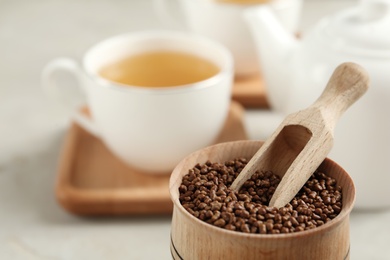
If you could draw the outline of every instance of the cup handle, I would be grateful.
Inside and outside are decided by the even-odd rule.
[[[173,27],[177,27],[180,29],[187,29],[186,23],[182,8],[180,8],[180,4],[179,4],[178,0],[171,1],[167,0],[154,0],[153,3],[154,8],[155,12],[159,17],[161,21],[165,22],[168,26]],[[180,12],[175,12],[175,10],[173,6],[177,6],[176,10]]]
[[[77,62],[72,59],[66,58],[58,58],[46,65],[42,73],[43,90],[48,97],[53,100],[60,103],[75,112],[74,112],[72,117],[79,125],[92,134],[99,137],[100,135],[96,125],[90,118],[81,112],[81,103],[84,103],[84,97],[82,102],[80,96],[85,93],[85,89],[83,87],[83,75],[80,67]],[[67,78],[70,78],[76,81],[76,87],[61,85],[59,75],[60,72],[70,74]],[[79,93],[75,90],[79,90]]]

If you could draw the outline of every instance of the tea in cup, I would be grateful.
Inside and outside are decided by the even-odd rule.
[[[296,33],[298,29],[302,0],[176,0],[180,7],[182,17],[179,19],[171,6],[176,1],[160,0],[154,0],[154,3],[156,11],[163,21],[182,27],[185,23],[185,29],[205,36],[220,42],[226,46],[233,54],[235,65],[235,76],[248,76],[258,73],[259,69],[256,50],[254,45],[252,36],[244,17],[244,11],[250,8],[266,4],[270,6],[285,27],[292,33]]]
[[[213,143],[220,132],[226,119],[230,103],[233,72],[233,60],[229,51],[222,45],[207,38],[195,34],[164,31],[146,31],[126,34],[113,37],[98,43],[87,51],[80,67],[75,61],[68,59],[59,59],[48,64],[43,73],[43,80],[48,90],[56,89],[61,92],[56,72],[65,71],[73,73],[85,94],[88,107],[91,112],[92,119],[79,112],[75,113],[74,120],[92,134],[100,138],[115,155],[131,166],[145,172],[158,173],[168,173],[186,154]]]
[[[191,84],[208,79],[219,73],[219,67],[209,60],[199,57],[195,55],[176,51],[152,51],[126,57],[116,62],[102,67],[99,72],[100,76],[111,81],[128,86],[155,87],[170,87]]]

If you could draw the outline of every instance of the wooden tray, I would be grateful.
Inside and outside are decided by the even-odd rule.
[[[266,90],[264,86],[264,82],[260,74],[248,77],[238,78],[234,81],[233,92],[233,99],[241,104],[247,108],[270,108],[266,96]]]
[[[59,166],[56,187],[56,196],[59,203],[67,210],[72,213],[82,215],[128,215],[151,214],[171,214],[173,206],[170,199],[168,184],[170,175],[148,175],[130,168],[112,154],[101,141],[84,130],[74,122],[69,130],[65,139]],[[240,104],[233,101],[223,130],[215,143],[237,140],[242,140],[247,138],[242,121],[243,109]]]

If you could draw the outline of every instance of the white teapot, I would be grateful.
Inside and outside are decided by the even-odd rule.
[[[354,180],[357,187],[356,208],[371,208],[390,207],[390,121],[389,117],[390,111],[390,0],[364,0],[356,7],[341,11],[331,16],[323,18],[312,30],[299,39],[284,29],[280,24],[270,8],[263,6],[249,9],[245,14],[257,45],[258,56],[262,73],[265,81],[268,97],[274,117],[283,116],[308,106],[318,98],[323,90],[333,70],[342,62],[351,61],[361,65],[369,72],[371,79],[371,85],[367,94],[347,111],[335,130],[335,144],[330,156],[350,173]]]

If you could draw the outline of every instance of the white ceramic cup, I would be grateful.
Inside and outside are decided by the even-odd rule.
[[[61,91],[56,72],[70,72],[76,76],[80,86],[85,91],[87,104],[91,112],[92,120],[76,110],[74,118],[82,127],[103,140],[106,145],[113,153],[131,166],[145,172],[158,173],[169,173],[181,159],[193,151],[213,143],[223,126],[230,105],[233,71],[233,60],[231,54],[224,46],[209,39],[195,34],[164,31],[146,31],[126,34],[107,39],[90,48],[83,57],[81,68],[75,61],[68,59],[61,59],[55,60],[46,66],[43,73],[43,82],[48,92]],[[124,57],[145,52],[159,50],[179,51],[192,54],[207,59],[219,67],[219,73],[205,80],[182,86],[155,88],[132,86],[118,84],[101,77],[98,72],[101,67]]]
[[[235,65],[235,72],[236,76],[246,76],[251,75],[259,71],[258,61],[253,39],[247,24],[244,18],[244,11],[250,8],[265,4],[238,4],[223,2],[219,2],[215,0],[154,0],[155,9],[157,13],[162,20],[170,24],[179,24],[187,30],[203,35],[218,41],[225,45],[233,54]],[[297,33],[301,12],[302,0],[272,0],[266,4],[270,6],[285,27],[293,33]],[[179,14],[175,10],[174,5],[175,1],[179,3]]]

